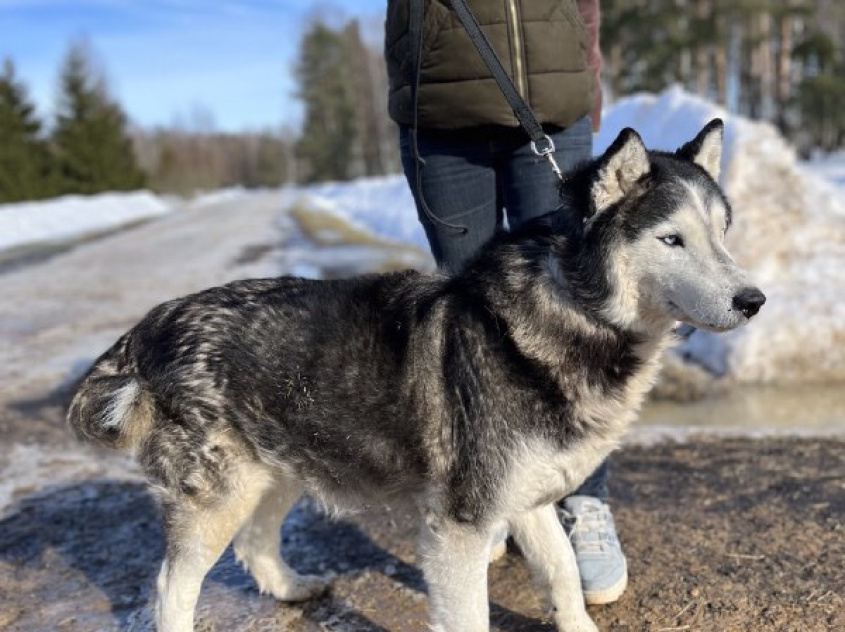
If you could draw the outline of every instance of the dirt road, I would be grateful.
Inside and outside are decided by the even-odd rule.
[[[630,565],[630,588],[617,604],[591,609],[601,630],[623,632],[829,632],[845,630],[845,441],[800,439],[706,439],[684,443],[626,447],[614,457],[613,493],[617,522]],[[0,629],[19,632],[150,630],[148,605],[163,546],[156,505],[142,484],[116,462],[105,472],[73,480],[62,476],[37,490],[18,490],[0,522]],[[199,606],[198,631],[322,631],[425,632],[425,585],[413,562],[414,516],[385,510],[335,521],[325,516],[316,504],[303,500],[285,525],[283,540],[287,558],[298,571],[338,574],[329,596],[292,607],[259,595],[250,577],[236,563],[229,549],[206,580]],[[516,550],[490,568],[493,629],[511,632],[552,632],[542,603]]]

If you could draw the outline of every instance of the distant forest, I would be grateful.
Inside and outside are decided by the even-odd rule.
[[[845,4],[844,0],[601,0],[602,14],[601,40],[604,59],[604,82],[613,98],[639,91],[657,91],[677,82],[688,90],[725,106],[730,111],[752,118],[772,121],[805,154],[815,148],[830,152],[845,145]]]
[[[0,202],[45,198],[63,194],[148,188],[182,194],[228,186],[273,187],[286,183],[337,180],[396,172],[399,168],[396,131],[386,112],[387,77],[380,45],[364,41],[358,21],[335,26],[314,18],[302,38],[295,73],[304,116],[301,130],[283,126],[259,132],[225,133],[214,129],[212,112],[199,109],[178,124],[152,129],[134,128],[107,85],[104,72],[86,42],[71,44],[59,72],[58,98],[50,121],[40,119],[12,59],[0,65]],[[845,3],[841,0],[602,0],[602,33],[604,102],[638,91],[658,91],[675,82],[741,115],[773,122],[806,155],[813,151],[832,151],[845,146]]]

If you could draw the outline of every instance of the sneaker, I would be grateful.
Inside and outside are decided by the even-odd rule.
[[[617,601],[627,587],[627,563],[618,540],[612,515],[607,504],[595,497],[575,495],[564,499],[562,507],[558,508],[561,520],[569,535],[579,569],[585,602],[591,605],[607,604]]]

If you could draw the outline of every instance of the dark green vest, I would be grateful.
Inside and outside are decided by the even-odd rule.
[[[532,107],[541,123],[565,127],[591,112],[593,100],[593,77],[587,66],[588,35],[574,0],[466,0],[520,93]],[[449,0],[427,0],[423,28],[419,102],[419,124],[421,128],[454,129],[491,125],[515,127],[518,123],[495,81],[450,6]],[[389,110],[391,116],[398,124],[411,125],[413,121],[410,79],[409,0],[388,0],[385,51],[390,84]]]

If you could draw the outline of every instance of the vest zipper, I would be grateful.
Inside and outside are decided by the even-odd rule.
[[[512,36],[510,39],[510,44],[514,75],[513,80],[520,95],[523,99],[527,99],[526,90],[526,83],[523,56],[523,46],[518,13],[517,0],[506,0],[506,8]]]

